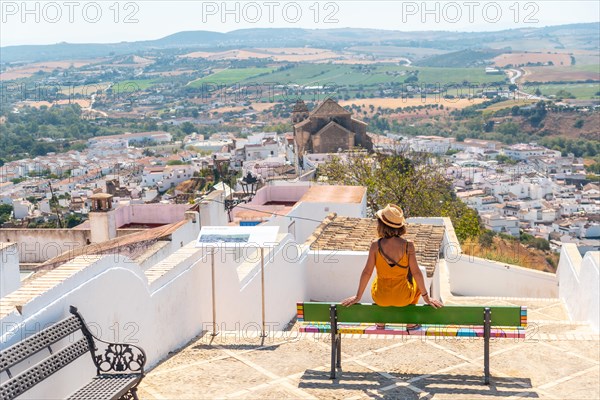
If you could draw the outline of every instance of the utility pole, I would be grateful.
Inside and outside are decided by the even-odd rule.
[[[58,205],[58,200],[57,198],[57,203],[55,207],[55,211],[56,213],[59,226],[62,230],[63,227],[62,221],[61,219],[59,210]],[[51,194],[51,201],[55,198],[53,192],[52,185],[51,187],[51,183],[49,180],[49,187]]]

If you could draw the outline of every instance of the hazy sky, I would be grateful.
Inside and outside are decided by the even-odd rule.
[[[122,1],[107,1],[12,1],[0,0],[0,46],[27,44],[46,44],[62,42],[83,43],[102,43],[156,39],[176,32],[190,30],[207,30],[225,32],[243,28],[294,27],[319,29],[353,27],[411,31],[420,30],[489,31],[522,27],[534,27],[583,22],[598,22],[600,13],[600,4],[597,0],[583,1],[518,1],[514,0],[486,1],[272,1]]]

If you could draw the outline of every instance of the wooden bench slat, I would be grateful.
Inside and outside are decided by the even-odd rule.
[[[349,307],[345,307],[338,303],[327,303],[307,302],[297,304],[298,321],[307,325],[300,331],[309,332],[318,332],[329,331],[331,338],[331,362],[330,379],[336,379],[336,369],[341,367],[341,333],[345,329],[353,333],[367,333],[358,325],[366,323],[377,323],[404,324],[413,323],[425,325],[417,329],[426,336],[435,336],[451,334],[458,337],[465,337],[483,336],[484,342],[484,384],[490,384],[490,337],[510,337],[519,338],[523,337],[526,324],[527,308],[518,306],[447,306],[437,309],[430,306],[416,305],[411,305],[403,307],[384,307],[373,304],[356,304]],[[515,331],[510,333],[504,329]],[[402,334],[400,330],[394,333]],[[349,326],[344,329],[344,324]]]
[[[453,325],[424,325],[420,328],[409,331],[404,327],[399,326],[397,327],[386,325],[386,329],[378,329],[373,325],[356,324],[358,325],[342,323],[338,326],[338,332],[342,334],[370,334],[401,335],[415,337],[433,336],[440,337],[484,337],[483,328],[478,326],[473,327],[469,327]],[[507,338],[524,339],[526,334],[525,328],[519,327],[499,327],[492,328],[490,333],[492,338]],[[299,332],[314,333],[331,333],[331,328],[330,323],[318,323],[305,323],[299,327]]]
[[[0,373],[8,369],[24,360],[43,349],[57,342],[82,328],[80,320],[75,316],[71,316],[63,320],[30,336],[21,342],[17,343],[1,352],[0,353]]]
[[[311,302],[298,303],[302,310],[303,320],[307,322],[330,322],[330,305],[337,304],[337,315],[339,323],[349,322],[372,323],[413,323],[435,325],[476,325],[481,326],[483,322],[484,306],[446,306],[437,310],[431,306],[411,305],[403,307],[384,307],[373,304],[356,304],[349,307],[345,307],[337,303]],[[491,326],[502,326],[506,327],[513,326],[522,327],[521,306],[491,306]]]
[[[88,340],[84,337],[28,369],[16,376],[10,379],[0,386],[0,399],[13,399],[31,388],[51,375],[89,351]]]

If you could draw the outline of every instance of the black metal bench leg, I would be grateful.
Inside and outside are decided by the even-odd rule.
[[[337,351],[336,349],[337,355],[337,362],[336,366],[339,368],[341,368],[341,334],[338,332],[336,332],[337,342]]]
[[[490,347],[491,325],[491,310],[488,306],[484,310],[484,382],[486,385],[490,385],[490,363],[489,359]]]
[[[137,387],[135,387],[131,389],[120,398],[119,400],[139,400],[137,394]]]
[[[339,354],[336,354],[339,348],[338,340],[337,325],[337,313],[335,305],[330,305],[330,313],[331,351],[331,364],[330,379],[336,379],[336,360],[339,366],[340,363],[339,358]]]

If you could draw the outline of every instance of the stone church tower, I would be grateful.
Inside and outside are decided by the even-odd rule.
[[[301,122],[306,119],[309,115],[309,111],[306,105],[303,100],[299,99],[295,104],[292,111],[292,124],[294,125]]]
[[[305,104],[300,99],[295,105],[292,114],[292,119],[296,152],[300,164],[305,153],[334,153],[355,148],[361,148],[372,152],[373,144],[366,131],[367,124],[362,121],[352,118],[352,113],[339,105],[335,100],[328,98],[309,113]]]

